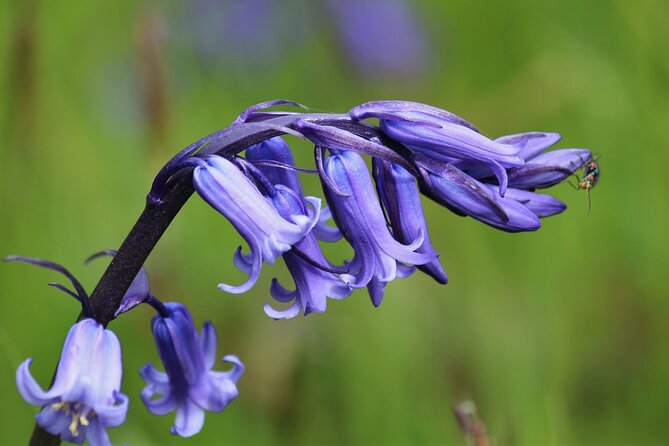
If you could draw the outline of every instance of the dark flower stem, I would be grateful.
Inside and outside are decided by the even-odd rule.
[[[124,295],[150,253],[176,215],[194,191],[190,177],[187,172],[183,172],[173,181],[173,186],[167,193],[159,204],[148,203],[146,207],[107,268],[91,295],[90,302],[94,318],[101,324],[106,326],[112,319],[121,302]],[[61,442],[60,437],[52,435],[36,424],[29,443],[30,446],[59,446]]]
[[[155,246],[173,220],[194,191],[191,176],[192,168],[188,167],[177,172],[165,182],[165,187],[160,192],[160,197],[151,194],[147,199],[147,205],[107,268],[90,297],[91,310],[95,320],[105,326],[114,319],[114,314],[119,307],[125,293]],[[320,124],[339,128],[369,139],[381,136],[374,128],[363,123],[353,122],[347,115],[308,114],[304,113],[285,116],[269,116],[261,122],[276,125],[276,129],[252,122],[238,124],[212,134],[191,145],[192,146],[208,143],[200,153],[213,153],[229,155],[239,152],[251,145],[284,133],[280,127],[292,129],[296,122],[303,119]],[[29,442],[29,446],[58,446],[61,442],[60,438],[49,433],[36,424]]]

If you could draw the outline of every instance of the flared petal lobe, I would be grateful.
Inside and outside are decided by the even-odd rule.
[[[349,296],[352,290],[334,271],[336,267],[330,264],[325,258],[317,242],[314,232],[310,232],[296,244],[293,250],[283,254],[283,258],[295,283],[295,291],[289,293],[281,287],[275,279],[270,294],[278,301],[284,303],[294,302],[286,310],[277,310],[268,305],[264,306],[266,314],[274,319],[291,318],[301,313],[306,314],[325,311],[327,297],[339,299]],[[320,201],[311,197],[306,198],[282,184],[276,184],[271,199],[273,204],[283,218],[290,219],[292,215],[310,215],[320,210]]]
[[[236,384],[243,371],[243,365],[234,355],[223,359],[234,364],[230,372],[217,372],[211,370],[217,342],[215,330],[211,324],[206,323],[201,334],[197,332],[191,316],[186,307],[178,303],[165,303],[168,315],[157,314],[152,321],[153,335],[166,373],[159,372],[151,364],[147,364],[140,372],[147,384],[141,395],[143,401],[152,414],[161,415],[176,411],[176,419],[171,431],[175,435],[186,437],[193,435],[200,431],[204,422],[204,411],[221,412],[238,394]]]
[[[37,421],[44,429],[66,441],[70,441],[80,444],[86,440],[93,446],[110,444],[105,428],[118,426],[124,422],[127,411],[128,398],[119,392],[122,373],[121,351],[119,341],[114,334],[92,319],[83,319],[71,328],[65,341],[55,379],[51,389],[44,391],[36,382],[29,372],[30,359],[24,362],[17,371],[16,380],[19,391],[25,400],[32,404],[45,406],[36,417]]]

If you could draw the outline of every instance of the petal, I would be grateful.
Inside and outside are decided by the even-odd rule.
[[[486,186],[455,168],[449,165],[433,162],[417,157],[416,162],[421,171],[421,185],[427,195],[448,207],[464,215],[468,215],[489,225],[509,232],[530,231],[538,229],[541,224],[538,218],[526,208],[516,201],[493,193]]]
[[[177,406],[177,413],[175,423],[171,429],[171,434],[183,437],[189,437],[200,432],[204,423],[204,410],[201,408],[194,402],[187,398]]]
[[[386,161],[374,159],[373,163],[377,190],[391,225],[394,237],[402,243],[407,243],[418,238],[423,233],[423,242],[416,251],[422,253],[429,253],[437,255],[431,244],[423,209],[420,199],[419,189],[413,176],[403,168]],[[447,283],[446,275],[438,260],[435,259],[418,267],[441,283]]]
[[[324,205],[321,211],[318,224],[314,227],[313,231],[316,237],[320,240],[326,242],[336,242],[343,236],[338,228],[329,226],[325,223],[331,218],[331,213],[328,206]]]
[[[235,286],[223,283],[218,284],[218,288],[223,291],[233,294],[240,294],[246,292],[254,286],[260,274],[261,269],[262,255],[259,247],[251,244],[250,253],[252,258],[250,274],[247,280],[240,285]]]
[[[90,422],[86,429],[86,440],[89,442],[90,446],[112,446],[112,444],[107,433],[105,429],[100,421],[94,418]]]
[[[286,303],[291,301],[295,299],[296,295],[296,291],[291,291],[285,288],[279,283],[277,279],[273,279],[270,289],[270,295],[276,300],[280,302]]]
[[[148,383],[153,386],[163,386],[169,384],[169,379],[167,374],[163,372],[158,371],[150,362],[140,369],[140,374],[144,380]]]
[[[389,137],[414,149],[420,150],[427,155],[434,153],[460,159],[468,159],[479,160],[487,163],[494,161],[506,167],[523,166],[523,160],[517,157],[519,149],[513,146],[496,142],[467,127],[453,123],[447,120],[420,113],[414,114],[420,118],[429,119],[439,126],[402,121],[381,119],[380,127]]]
[[[95,409],[95,411],[100,420],[101,425],[106,428],[119,426],[124,422],[127,414],[129,399],[126,395],[119,392],[114,392],[114,403],[107,405],[98,405]]]
[[[398,264],[397,267],[397,278],[406,278],[413,274],[415,271],[416,267],[412,266],[408,266],[403,264]]]
[[[72,418],[64,410],[54,410],[50,405],[43,408],[35,417],[38,424],[48,432],[54,435],[60,435],[64,433],[69,433],[69,426]]]
[[[149,411],[150,412],[155,415],[165,415],[177,409],[177,403],[171,394],[166,394],[157,399],[152,399],[155,394],[151,388],[148,386],[142,390],[140,396],[143,402]]]
[[[526,132],[526,133],[507,135],[496,139],[495,141],[504,144],[513,145],[520,149],[518,156],[526,161],[536,156],[543,151],[556,143],[561,139],[561,135],[557,133],[531,132]]]
[[[205,369],[210,369],[214,366],[216,361],[217,339],[217,333],[212,323],[208,321],[204,323],[200,336],[201,346],[204,361]]]
[[[253,266],[252,261],[252,256],[250,253],[246,254],[242,253],[242,248],[240,245],[235,252],[233,256],[233,264],[241,271],[246,274],[250,274]]]
[[[373,277],[367,285],[368,291],[372,302],[375,307],[379,306],[384,296],[385,287],[388,282],[380,280],[375,277]]]
[[[567,206],[561,201],[551,196],[528,191],[520,189],[508,189],[507,197],[516,200],[527,208],[538,217],[542,218],[554,215],[563,212]],[[489,186],[495,191],[496,186]]]
[[[509,186],[514,188],[523,189],[546,188],[554,185],[566,179],[582,166],[592,155],[590,151],[585,149],[561,149],[543,153],[533,158],[522,167],[514,170],[509,173]]]
[[[246,159],[252,162],[263,161],[275,161],[290,166],[295,166],[291,150],[288,145],[282,137],[275,137],[249,147],[246,150]],[[302,197],[302,188],[297,174],[295,171],[273,166],[265,166],[261,165],[257,168],[266,176],[270,183],[274,185],[279,184],[285,185]]]
[[[16,374],[16,384],[19,392],[25,401],[29,403],[29,404],[41,406],[58,401],[61,394],[58,389],[52,389],[49,391],[44,391],[35,380],[30,373],[29,369],[32,359],[29,358],[18,366]]]
[[[294,302],[291,306],[283,310],[277,310],[273,308],[270,304],[264,304],[264,310],[265,314],[269,317],[276,320],[283,319],[289,319],[294,317],[300,314],[302,308],[299,302]]]
[[[232,162],[217,156],[209,156],[196,162],[200,164],[193,170],[193,184],[203,199],[229,220],[252,249],[256,247],[261,249],[262,260],[272,264],[279,255],[290,249],[291,245],[299,241],[310,228],[306,228],[310,222],[305,216],[304,221],[288,221],[281,217],[272,204],[260,193],[256,187]]]
[[[233,368],[230,371],[224,372],[228,378],[235,383],[239,380],[245,369],[244,365],[238,357],[234,355],[227,355],[222,358],[223,363],[224,362],[233,364]]]
[[[422,244],[423,239],[410,241],[412,244],[404,245],[396,241],[390,234],[367,167],[362,157],[356,153],[348,151],[339,153],[328,158],[325,163],[326,173],[339,188],[349,196],[345,197],[328,195],[328,201],[336,214],[339,225],[343,227],[354,245],[357,255],[358,251],[356,244],[364,245],[373,252],[378,249],[382,250],[385,254],[405,263],[414,264],[425,264],[434,258],[435,254],[419,253],[413,251]]]

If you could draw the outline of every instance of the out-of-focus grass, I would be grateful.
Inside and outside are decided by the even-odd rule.
[[[668,334],[667,237],[668,198],[665,171],[669,163],[668,138],[669,32],[663,22],[669,13],[666,2],[525,2],[414,2],[431,38],[433,60],[425,76],[398,81],[360,77],[346,62],[326,28],[294,44],[273,65],[249,67],[224,56],[212,66],[177,44],[183,36],[173,26],[174,16],[189,14],[180,3],[108,3],[0,2],[0,137],[0,255],[16,253],[49,258],[67,265],[91,290],[105,263],[83,266],[82,260],[93,251],[117,246],[139,214],[153,174],[175,151],[201,136],[228,124],[240,110],[257,101],[285,97],[325,110],[342,111],[369,99],[398,98],[424,101],[459,113],[493,136],[529,130],[561,131],[561,147],[587,147],[601,155],[602,178],[592,195],[592,212],[588,216],[586,195],[563,185],[552,191],[571,206],[566,213],[546,221],[539,233],[502,234],[425,201],[431,234],[451,281],[445,288],[420,275],[391,284],[381,307],[374,310],[363,291],[342,302],[331,302],[325,314],[275,323],[261,313],[271,276],[289,280],[281,267],[267,268],[259,285],[243,297],[223,295],[214,288],[218,281],[241,281],[243,276],[231,271],[230,257],[239,240],[224,220],[197,199],[188,203],[147,264],[157,296],[187,303],[198,321],[211,319],[218,328],[222,353],[236,353],[246,362],[247,372],[240,383],[241,396],[221,415],[208,415],[204,430],[188,444],[237,443],[373,443],[452,444],[462,442],[450,405],[467,398],[475,400],[492,436],[501,444],[660,443],[669,436],[669,355],[664,344]],[[14,387],[13,375],[19,362],[31,355],[35,376],[46,385],[58,358],[62,341],[78,310],[74,301],[44,286],[54,274],[21,265],[0,264],[0,393],[5,416],[0,417],[2,444],[24,443],[30,434],[35,409],[22,401]],[[139,309],[112,324],[124,344],[124,391],[133,399],[126,424],[111,433],[113,441],[135,444],[183,444],[167,433],[173,417],[150,417],[137,398],[143,385],[135,371],[147,361],[157,361],[149,330],[150,311]],[[166,88],[147,96],[146,70],[158,70]],[[299,144],[298,163],[310,165],[308,147]],[[159,101],[161,118],[147,111],[147,101]],[[152,56],[160,63],[146,67]]]

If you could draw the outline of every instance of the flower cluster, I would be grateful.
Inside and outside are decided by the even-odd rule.
[[[188,309],[180,302],[163,303],[152,294],[142,262],[185,200],[195,191],[213,208],[228,219],[248,246],[247,253],[240,246],[233,255],[233,264],[249,277],[242,285],[220,284],[219,289],[231,293],[245,293],[257,283],[263,263],[272,264],[282,258],[295,283],[287,288],[274,279],[269,292],[276,303],[264,305],[266,314],[276,320],[325,311],[327,299],[344,299],[365,286],[374,306],[381,305],[387,284],[419,270],[445,285],[447,277],[432,243],[420,197],[421,193],[454,212],[507,232],[534,231],[540,227],[542,218],[562,212],[567,206],[553,197],[535,191],[561,183],[589,161],[594,166],[580,187],[590,191],[600,173],[587,149],[547,150],[561,138],[555,133],[530,132],[490,139],[469,122],[445,110],[423,104],[403,101],[368,102],[343,114],[268,112],[262,109],[281,104],[299,105],[288,101],[272,101],[249,107],[228,127],[191,144],[169,161],[156,177],[147,199],[147,208],[119,252],[126,248],[125,262],[116,258],[122,272],[116,294],[96,306],[79,282],[63,266],[43,260],[11,255],[3,260],[25,262],[58,271],[72,282],[74,291],[58,283],[49,284],[76,298],[82,306],[82,316],[67,335],[52,387],[45,392],[29,373],[30,359],[21,364],[16,375],[18,390],[27,402],[43,407],[36,418],[42,429],[64,440],[95,445],[110,445],[107,429],[124,423],[129,399],[120,392],[122,369],[120,342],[105,323],[143,303],[157,311],[151,325],[164,373],[149,363],[139,371],[147,384],[140,397],[151,413],[161,415],[177,412],[171,434],[188,437],[201,431],[206,411],[221,412],[238,396],[237,383],[245,368],[236,355],[222,357],[233,366],[226,372],[214,371],[218,336],[208,321],[199,333]],[[282,134],[306,138],[314,144],[315,168],[296,167],[291,150]],[[339,264],[329,261],[320,245],[343,239],[352,247],[353,257]],[[324,198],[306,196],[298,177],[298,172],[319,176]],[[143,250],[128,254],[128,245],[134,243]],[[118,254],[109,250],[90,257]],[[365,120],[378,120],[378,126]]]
[[[71,328],[64,343],[54,382],[49,390],[44,391],[32,376],[29,369],[32,359],[28,359],[19,366],[16,375],[17,386],[20,394],[28,403],[43,407],[36,418],[38,424],[48,432],[66,441],[81,444],[86,440],[93,446],[111,445],[106,429],[121,425],[126,417],[129,400],[120,390],[122,374],[121,346],[117,336],[94,319],[88,296],[78,281],[64,267],[45,260],[10,255],[4,261],[20,261],[59,271],[71,279],[75,292],[57,283],[50,284],[74,297],[81,303],[83,318]],[[207,321],[199,335],[189,312],[181,303],[162,303],[150,292],[147,274],[142,270],[135,279],[125,295],[118,314],[128,311],[142,303],[150,304],[157,312],[152,324],[154,337],[165,372],[161,372],[149,363],[139,371],[147,384],[140,397],[151,413],[161,415],[176,411],[176,421],[170,433],[184,437],[192,436],[202,429],[205,411],[220,412],[239,394],[236,385],[245,368],[235,355],[224,356],[223,361],[233,364],[232,370],[225,372],[212,371],[216,360],[217,338],[213,325]],[[110,254],[114,252],[107,251],[94,255]]]
[[[287,289],[274,280],[269,293],[278,302],[288,306],[280,310],[267,303],[264,311],[274,319],[325,311],[327,298],[343,299],[357,288],[366,287],[375,307],[381,303],[386,285],[396,278],[406,277],[418,269],[444,284],[448,279],[432,246],[420,199],[420,192],[459,215],[469,216],[506,232],[535,231],[541,226],[540,219],[564,211],[563,202],[534,190],[550,187],[568,178],[592,156],[587,149],[563,149],[544,152],[561,138],[557,133],[530,132],[490,139],[469,122],[445,110],[423,104],[404,101],[379,101],[363,104],[342,115],[332,115],[261,111],[265,107],[291,102],[276,101],[255,105],[242,113],[230,127],[190,146],[167,165],[158,177],[150,196],[159,197],[164,181],[180,169],[191,168],[194,188],[202,198],[230,221],[250,247],[247,254],[240,247],[233,256],[234,265],[250,277],[243,285],[220,284],[218,288],[231,293],[244,293],[257,282],[263,261],[271,264],[282,256],[294,281],[294,290]],[[314,144],[316,169],[297,168],[282,133],[306,138]],[[318,243],[336,241],[342,236],[355,251],[352,259],[336,266],[325,258]],[[317,173],[321,181],[326,206],[320,198],[305,196],[296,172]],[[362,155],[372,156],[371,174]],[[325,224],[331,215],[336,228]],[[378,126],[364,121],[378,118]]]

